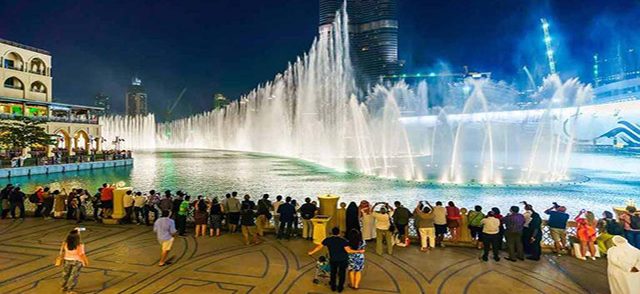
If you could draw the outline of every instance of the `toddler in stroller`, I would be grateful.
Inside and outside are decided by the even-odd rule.
[[[313,281],[314,284],[328,284],[328,282],[330,275],[330,266],[328,261],[326,257],[324,256],[320,256],[317,261],[316,264],[316,268]]]

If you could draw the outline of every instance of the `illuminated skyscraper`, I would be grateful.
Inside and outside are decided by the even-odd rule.
[[[126,113],[128,115],[145,115],[148,113],[147,108],[147,95],[145,90],[140,79],[136,77],[134,77],[130,86],[128,87],[125,99]]]
[[[95,106],[99,107],[104,109],[103,110],[96,113],[99,115],[109,115],[110,113],[110,98],[109,96],[104,94],[105,93],[100,93],[95,96]]]
[[[351,54],[355,68],[360,80],[366,82],[373,82],[381,76],[400,74],[401,66],[398,57],[398,33],[397,0],[347,0],[347,13],[349,17],[349,26]],[[319,18],[320,31],[329,29],[335,17],[335,13],[341,6],[344,0],[320,0],[319,4],[320,10]]]

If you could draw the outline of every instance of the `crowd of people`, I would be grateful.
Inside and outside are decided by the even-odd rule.
[[[490,253],[494,261],[501,261],[500,251],[507,250],[506,259],[512,262],[540,259],[544,220],[531,204],[524,202],[519,206],[511,206],[505,216],[497,206],[485,211],[479,204],[470,209],[460,208],[450,201],[445,205],[438,200],[433,206],[429,201],[419,201],[413,209],[406,208],[399,200],[393,203],[377,202],[372,204],[364,200],[359,203],[340,203],[337,209],[332,234],[308,254],[314,254],[326,246],[329,252],[330,282],[332,290],[342,292],[347,271],[349,275],[349,286],[355,289],[360,287],[361,273],[365,264],[364,254],[367,241],[375,240],[375,250],[378,255],[393,254],[394,247],[405,247],[410,244],[409,229],[412,220],[419,239],[421,251],[426,252],[452,243],[469,242],[482,251],[481,260],[487,263]],[[167,190],[163,194],[152,190],[146,193],[139,191],[127,191],[123,197],[124,215],[120,223],[153,226],[162,249],[159,267],[171,263],[169,255],[175,235],[186,236],[188,223],[194,223],[194,237],[219,237],[224,230],[231,234],[240,231],[245,245],[260,244],[266,232],[273,228],[277,239],[303,238],[311,241],[313,234],[312,220],[319,212],[318,202],[306,197],[301,206],[291,197],[276,196],[273,202],[267,193],[256,200],[247,194],[242,197],[236,192],[227,193],[223,198],[199,196],[193,197],[181,191],[174,192]],[[640,213],[631,205],[616,218],[611,211],[604,211],[599,220],[592,211],[580,210],[573,219],[576,225],[575,234],[568,235],[568,224],[571,219],[566,207],[555,204],[541,212],[549,217],[546,221],[553,244],[553,253],[560,255],[571,252],[581,260],[595,259],[623,240],[631,247],[640,248]],[[8,185],[0,191],[2,206],[2,217],[25,218],[25,200],[35,204],[34,216],[48,219],[52,217],[72,219],[79,223],[91,219],[99,222],[113,217],[114,185],[103,184],[94,195],[85,189],[57,190],[41,187],[27,197],[20,187]],[[61,249],[76,259],[65,263],[67,289],[72,289],[81,267],[88,264],[83,247],[69,237]]]

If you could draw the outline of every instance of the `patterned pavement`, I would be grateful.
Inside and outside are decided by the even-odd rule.
[[[172,253],[174,264],[158,268],[159,246],[150,227],[133,225],[108,225],[85,223],[87,230],[82,236],[87,248],[91,265],[82,271],[77,289],[78,293],[329,293],[327,286],[312,284],[316,261],[305,254],[314,245],[304,240],[279,241],[269,235],[261,245],[247,247],[242,244],[240,233],[217,238],[201,237],[196,240],[192,236],[176,239]],[[478,258],[480,252],[467,248],[449,247],[422,254],[414,245],[408,248],[395,248],[394,256],[374,254],[374,244],[370,243],[367,249],[365,269],[360,290],[356,291],[347,288],[344,293],[581,293],[606,293],[606,262],[602,260],[586,264],[569,257],[546,256],[539,263],[530,261],[513,263],[506,261],[482,263]],[[61,241],[76,224],[62,220],[28,219],[24,221],[0,220],[0,293],[60,293],[60,269],[52,266]]]

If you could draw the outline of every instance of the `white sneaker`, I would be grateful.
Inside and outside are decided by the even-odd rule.
[[[596,257],[591,257],[591,259],[595,261],[596,259]]]

